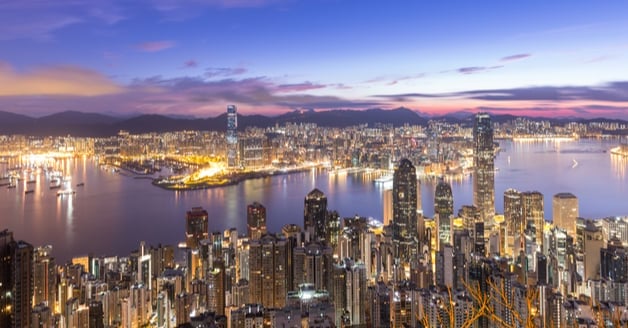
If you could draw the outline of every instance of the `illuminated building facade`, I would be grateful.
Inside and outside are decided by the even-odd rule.
[[[514,245],[518,241],[520,244],[523,240],[522,236],[523,236],[525,228],[525,221],[522,210],[522,197],[520,192],[514,189],[509,189],[504,192],[504,221],[506,225],[506,249],[509,254],[513,255],[515,250],[523,249],[523,245]]]
[[[494,197],[494,155],[493,128],[491,118],[488,113],[478,113],[475,117],[475,122],[473,130],[474,156],[473,197],[474,205],[480,210],[481,216],[486,225],[492,226],[495,212]]]
[[[266,208],[261,204],[257,202],[247,205],[247,221],[248,237],[252,239],[258,239],[267,232],[266,221]]]
[[[579,215],[579,209],[578,198],[571,193],[559,193],[553,196],[552,206],[553,216],[553,221],[554,225],[566,230],[569,235],[574,236],[576,235],[576,222]]]
[[[544,201],[543,194],[537,191],[532,191],[530,192],[524,192],[521,194],[522,198],[522,215],[526,222],[526,227],[533,227],[534,231],[533,235],[535,238],[536,243],[538,247],[542,247],[543,237],[543,230],[545,221],[544,218]]]
[[[322,191],[318,189],[314,189],[305,197],[304,204],[304,229],[306,233],[309,233],[310,240],[315,241],[324,240],[327,235],[327,198]]]
[[[412,163],[406,159],[402,159],[399,164],[395,169],[393,177],[393,231],[394,257],[403,261],[408,261],[416,251],[415,247],[417,240],[417,185],[416,170]]]
[[[226,134],[227,148],[227,163],[229,167],[236,167],[238,163],[237,160],[238,143],[237,126],[237,109],[235,105],[227,105],[227,130]]]
[[[452,189],[448,183],[441,179],[436,187],[435,194],[435,207],[434,212],[437,216],[439,249],[443,244],[451,244],[452,218],[454,210]]]
[[[186,246],[191,249],[195,249],[200,245],[200,241],[208,238],[208,212],[201,207],[195,207],[188,211],[187,210],[186,219]]]

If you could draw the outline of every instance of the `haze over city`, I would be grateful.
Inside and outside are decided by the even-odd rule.
[[[600,117],[628,119],[628,84],[624,75],[628,66],[628,23],[625,18],[628,6],[625,2],[505,2],[499,1],[453,2],[400,1],[393,4],[380,1],[285,0],[127,1],[40,1],[0,2],[0,110],[35,116],[70,110],[127,116],[145,113],[206,117],[222,114],[227,103],[238,103],[239,113],[275,115],[293,110],[365,109],[406,107],[432,116],[461,111],[501,113],[547,117]]]

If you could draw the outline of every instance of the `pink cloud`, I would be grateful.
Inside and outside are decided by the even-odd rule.
[[[153,41],[141,43],[136,45],[135,48],[141,51],[146,52],[157,52],[165,50],[171,48],[175,46],[175,42],[167,40],[161,40],[159,41]]]
[[[194,68],[198,66],[198,62],[196,60],[192,59],[185,61],[183,65],[184,68]]]

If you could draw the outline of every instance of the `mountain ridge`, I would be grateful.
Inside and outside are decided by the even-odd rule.
[[[21,134],[35,136],[57,136],[70,135],[80,137],[104,137],[117,134],[121,129],[134,134],[153,132],[157,133],[186,130],[205,130],[222,131],[226,130],[227,113],[222,113],[214,117],[204,118],[180,117],[156,114],[143,114],[129,118],[119,117],[103,114],[72,111],[60,112],[37,118],[5,111],[0,111],[0,135]],[[393,109],[385,109],[375,108],[364,110],[341,109],[324,111],[294,111],[275,116],[266,116],[257,114],[247,115],[238,114],[238,128],[243,129],[250,127],[269,127],[277,124],[296,123],[313,123],[320,126],[339,127],[363,124],[374,125],[375,123],[390,124],[394,126],[401,126],[405,124],[426,126],[429,120],[442,120],[447,122],[468,125],[473,123],[473,112],[456,112],[440,116],[425,116],[420,113],[404,107]],[[526,117],[532,120],[548,120],[553,123],[564,123],[568,121],[575,121],[584,123],[595,122],[613,122],[628,123],[619,119],[594,118],[590,119],[552,118]],[[492,115],[494,122],[504,122],[518,117],[508,114]]]

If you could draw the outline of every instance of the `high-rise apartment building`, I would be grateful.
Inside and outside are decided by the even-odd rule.
[[[248,237],[252,239],[258,239],[267,232],[266,221],[266,208],[261,204],[257,202],[247,205],[247,225]]]
[[[474,167],[473,186],[473,197],[474,205],[480,210],[481,216],[486,225],[492,226],[495,212],[494,199],[494,155],[493,128],[491,118],[488,113],[478,113],[475,117],[475,122],[473,130],[474,155],[473,162]]]
[[[195,249],[200,245],[200,241],[208,238],[208,212],[201,207],[195,207],[188,211],[187,210],[186,219],[186,246],[191,249]]]
[[[579,211],[578,198],[571,193],[558,193],[553,196],[552,208],[553,214],[553,224],[565,230],[569,235],[575,237],[576,233],[577,218],[579,215]]]
[[[270,308],[281,308],[286,305],[286,301],[288,289],[287,283],[288,277],[288,272],[292,269],[288,266],[289,244],[290,244],[286,238],[268,234],[257,240],[251,240],[249,248],[249,291],[250,289],[249,301],[253,303],[261,304],[265,307]]]
[[[403,261],[407,262],[416,252],[415,246],[417,241],[417,183],[416,170],[412,163],[406,159],[402,159],[399,164],[395,169],[393,179],[393,233],[394,257]]]

